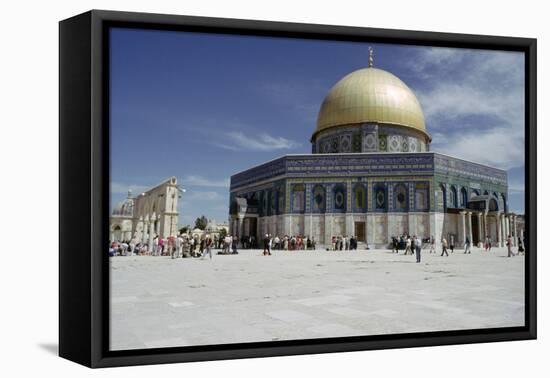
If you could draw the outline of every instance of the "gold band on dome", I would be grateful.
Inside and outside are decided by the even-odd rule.
[[[403,126],[420,131],[430,140],[430,137],[426,130],[424,115],[419,102],[414,94],[406,84],[394,75],[386,71],[370,67],[355,71],[347,75],[334,85],[322,103],[318,116],[317,127],[312,138],[319,132],[333,127],[370,122]]]

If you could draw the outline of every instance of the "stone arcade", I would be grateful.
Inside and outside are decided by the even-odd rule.
[[[177,205],[179,194],[176,177],[171,177],[152,188],[149,189],[135,197],[132,196],[132,192],[128,191],[128,198],[114,207],[110,220],[110,240],[123,241],[127,241],[134,238],[151,246],[153,238],[157,235],[162,238],[178,235],[178,216]]]
[[[369,67],[352,72],[336,83],[323,101],[318,115],[317,126],[311,137],[312,154],[287,155],[233,175],[230,184],[230,232],[238,237],[253,235],[260,239],[266,233],[274,235],[310,235],[320,244],[329,244],[332,236],[353,235],[371,247],[384,248],[390,243],[391,237],[406,233],[424,238],[434,237],[439,245],[443,237],[454,240],[457,246],[463,245],[467,236],[476,245],[480,245],[488,235],[495,245],[503,246],[506,235],[512,235],[515,244],[521,232],[516,221],[516,215],[508,212],[506,171],[429,151],[431,138],[426,129],[423,112],[416,97],[406,84],[393,74],[373,67],[371,54]]]

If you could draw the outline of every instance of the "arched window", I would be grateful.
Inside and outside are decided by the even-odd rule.
[[[480,191],[476,189],[473,189],[470,194],[470,198],[473,198],[480,195]]]
[[[421,211],[425,211],[429,210],[428,191],[429,187],[427,183],[417,183],[415,186],[414,200],[415,202],[415,210]]]
[[[333,205],[334,211],[339,212],[345,212],[346,208],[346,193],[345,189],[343,185],[338,185],[334,187],[333,194]]]
[[[507,203],[505,195],[501,193],[500,196],[501,201],[502,203],[502,207],[501,207],[504,212],[508,211],[507,210]]]
[[[460,191],[460,207],[465,208],[467,207],[468,199],[467,191],[466,188],[462,187]]]
[[[394,187],[394,209],[397,211],[408,211],[408,192],[407,187],[403,184],[399,184]]]
[[[297,184],[293,186],[292,191],[292,208],[294,212],[304,212],[305,210],[305,185],[301,184]]]
[[[314,212],[325,212],[326,206],[326,189],[321,185],[317,185],[313,188],[312,195],[312,208]]]
[[[452,186],[451,188],[450,195],[450,203],[451,207],[456,208],[458,207],[458,198],[457,191],[456,187]]]
[[[383,211],[387,210],[387,202],[386,189],[383,183],[375,186],[373,191],[374,193],[373,199],[374,203],[374,206],[375,210],[379,211]]]
[[[365,196],[366,198],[366,192],[365,188],[363,184],[358,184],[355,186],[354,193],[354,208],[360,211],[364,211],[366,206]]]
[[[283,214],[285,210],[284,193],[284,191],[282,187],[279,187],[277,193],[277,214]]]
[[[437,208],[443,211],[445,211],[447,207],[447,193],[445,184],[441,183],[443,184],[440,184],[438,189],[435,194],[436,198],[436,200]]]
[[[498,211],[498,203],[496,199],[495,198],[491,198],[489,201],[489,211]]]
[[[269,215],[274,215],[276,214],[277,200],[277,192],[273,190],[270,190],[269,193]]]

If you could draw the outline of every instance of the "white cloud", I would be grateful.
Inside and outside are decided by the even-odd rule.
[[[225,197],[214,191],[189,191],[185,193],[182,196],[183,201],[218,201],[223,200],[226,198]]]
[[[202,176],[194,175],[189,175],[181,178],[179,181],[183,186],[199,186],[206,187],[225,188],[229,188],[230,183],[228,178],[221,180],[216,180],[207,178]]]
[[[225,132],[225,143],[222,143],[218,140],[213,143],[219,147],[234,151],[264,151],[287,150],[300,146],[300,144],[294,141],[281,137],[275,137],[266,133],[262,133],[257,135],[248,135],[240,131]]]
[[[523,55],[515,52],[499,52],[462,49],[432,48],[422,50],[416,58],[407,63],[409,69],[423,79],[422,88],[415,90],[425,113],[428,131],[432,133],[433,141],[432,150],[505,169],[524,166],[524,64]]]

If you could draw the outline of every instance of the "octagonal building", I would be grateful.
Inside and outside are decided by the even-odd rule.
[[[314,237],[318,244],[329,245],[333,236],[353,235],[371,248],[386,248],[392,237],[407,234],[425,238],[433,237],[439,244],[443,238],[455,240],[455,245],[462,246],[467,236],[476,246],[490,236],[494,244],[502,245],[506,235],[511,234],[516,241],[516,216],[508,212],[507,173],[503,170],[430,151],[431,138],[427,130],[422,107],[412,90],[401,80],[390,72],[372,67],[372,55],[368,66],[346,75],[333,86],[321,104],[316,125],[311,137],[312,153],[286,155],[233,175],[230,182],[230,232],[240,238],[253,235],[260,241],[265,234],[284,236],[298,235]]]

